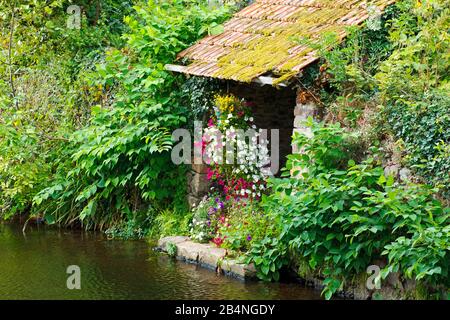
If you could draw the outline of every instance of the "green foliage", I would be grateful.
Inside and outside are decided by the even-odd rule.
[[[403,164],[409,165],[422,180],[435,186],[443,187],[442,191],[448,198],[450,181],[448,173],[449,163],[448,111],[449,107],[450,42],[448,30],[450,26],[450,8],[448,0],[430,0],[419,2],[411,0],[403,0],[387,8],[382,17],[381,30],[371,30],[367,27],[349,29],[345,42],[341,46],[335,34],[326,34],[319,42],[315,39],[299,39],[319,51],[323,64],[318,68],[309,68],[306,78],[302,82],[307,89],[320,88],[320,92],[316,92],[325,108],[326,119],[357,129],[364,139],[371,141],[378,139],[383,140],[388,136],[393,136],[398,145],[404,145],[406,156],[403,160]]]
[[[449,54],[450,45],[448,29],[450,25],[450,5],[448,1],[442,0],[428,0],[418,4],[412,1],[405,1],[400,4],[405,13],[394,21],[390,33],[390,39],[395,49],[390,57],[380,67],[380,72],[376,76],[385,103],[391,103],[398,99],[411,100],[422,98],[423,94],[432,89],[443,89],[448,88],[450,60]]]
[[[170,242],[168,242],[167,245],[167,254],[171,257],[175,257],[177,254],[178,249],[176,245],[174,243]]]
[[[448,30],[450,26],[450,8],[448,0],[428,0],[422,2],[403,0],[388,8],[382,15],[382,30],[374,31],[367,28],[349,30],[349,34],[344,44],[338,46],[336,35],[328,34],[318,43],[312,40],[303,40],[318,50],[324,61],[319,72],[313,70],[309,72],[309,83],[321,87],[320,98],[326,107],[327,119],[338,121],[348,127],[356,128],[362,135],[369,136],[369,140],[384,139],[387,134],[397,139],[397,144],[405,145],[404,163],[411,167],[422,180],[435,186],[443,187],[442,191],[448,198],[450,182],[448,173],[449,163],[448,113],[450,102],[449,88],[450,60],[450,40]],[[331,87],[322,84],[326,81]]]
[[[219,231],[223,236],[224,240],[222,246],[223,247],[230,250],[230,252],[240,253],[249,250],[253,243],[257,242],[263,239],[267,236],[277,234],[276,225],[270,218],[270,216],[264,213],[258,202],[244,202],[245,206],[233,201],[231,205],[228,208],[228,219],[227,224],[221,227]]]
[[[276,238],[267,237],[254,243],[251,248],[247,253],[245,263],[253,263],[257,271],[257,276],[261,279],[267,281],[273,280],[278,281],[280,278],[280,269],[288,263],[288,255],[287,257],[288,249],[286,243]]]
[[[391,41],[396,45],[393,54],[380,67],[380,71],[376,76],[380,89],[380,95],[383,106],[383,118],[387,120],[378,126],[386,124],[389,133],[403,142],[407,155],[405,160],[423,180],[434,185],[443,187],[444,194],[448,197],[450,190],[450,178],[449,174],[450,162],[448,151],[450,147],[449,122],[450,98],[450,35],[448,31],[450,27],[450,5],[449,1],[433,0],[414,7],[408,2],[403,3],[413,14],[405,14],[394,23],[391,33]]]
[[[189,109],[192,117],[190,117],[191,122],[198,120],[203,120],[203,116],[205,115],[208,110],[212,110],[214,106],[214,98],[221,88],[217,79],[208,78],[200,77],[190,77],[183,85],[183,93],[188,97],[189,101]],[[189,127],[193,127],[192,123]]]
[[[280,238],[266,239],[249,251],[251,261],[256,261],[262,253],[274,263],[265,253],[267,244],[274,240],[283,249],[275,256],[278,262],[281,256],[286,257],[285,246],[308,261],[310,268],[326,276],[324,293],[327,298],[343,286],[345,280],[354,275],[365,271],[368,266],[385,254],[388,258],[388,264],[383,274],[399,271],[406,277],[413,278],[435,284],[448,283],[450,235],[448,231],[450,211],[433,197],[434,190],[425,186],[412,184],[404,186],[396,184],[391,176],[385,177],[382,169],[375,160],[370,158],[358,164],[349,159],[347,167],[342,165],[342,160],[347,158],[340,148],[341,142],[346,139],[347,134],[336,125],[313,125],[311,118],[309,123],[315,136],[309,139],[299,134],[294,135],[294,141],[305,153],[290,155],[287,170],[292,170],[294,176],[301,173],[302,177],[273,180],[273,194],[264,200],[268,212],[278,218],[281,230]],[[266,274],[264,270],[257,264],[258,273]]]
[[[189,235],[189,227],[192,220],[192,214],[168,209],[158,212],[153,213],[153,218],[150,225],[151,225],[148,235],[151,239],[155,239],[166,236],[185,235]]]
[[[448,197],[450,190],[450,178],[448,174],[450,167],[450,158],[448,152],[450,145],[450,132],[448,129],[450,125],[450,94],[443,92],[433,92],[428,94],[420,100],[398,100],[385,108],[384,112],[389,126],[395,135],[403,144],[407,155],[404,160],[428,183],[443,187]]]
[[[68,166],[72,146],[68,141],[71,134],[86,123],[94,99],[83,90],[85,84],[84,73],[94,61],[99,60],[104,46],[121,43],[119,34],[109,26],[115,20],[117,29],[122,25],[122,13],[127,13],[131,7],[125,5],[127,1],[122,1],[122,11],[113,15],[109,14],[119,7],[112,1],[105,1],[95,26],[86,23],[86,16],[82,16],[82,30],[71,30],[66,27],[67,14],[65,10],[70,1],[41,1],[16,0],[12,1],[1,1],[0,18],[1,29],[0,40],[0,154],[0,214],[4,219],[19,213],[38,213],[37,209],[32,207],[32,199],[38,192],[47,187],[57,171]]]
[[[343,43],[335,32],[326,33],[318,39],[302,38],[296,39],[299,43],[304,44],[317,51],[321,59],[319,65],[307,68],[305,77],[301,78],[301,84],[304,88],[314,92],[328,109],[334,108],[338,110],[330,110],[336,115],[340,112],[340,120],[346,121],[353,126],[361,113],[360,107],[357,102],[363,98],[369,99],[377,92],[376,83],[372,76],[377,72],[380,63],[389,57],[392,51],[392,44],[389,38],[389,27],[393,18],[398,14],[397,6],[391,6],[384,11],[381,17],[381,29],[373,30],[366,26],[361,27],[353,26],[346,29],[347,35]],[[350,114],[352,111],[355,115]]]
[[[134,212],[145,210],[149,203],[160,208],[175,202],[176,210],[185,211],[184,190],[179,186],[184,184],[184,168],[173,165],[169,157],[172,144],[171,131],[182,126],[186,123],[187,106],[183,103],[185,99],[179,84],[182,76],[172,74],[164,69],[164,64],[173,62],[177,53],[192,43],[207,30],[201,31],[204,26],[220,23],[229,13],[228,7],[211,10],[201,1],[179,0],[161,3],[152,0],[143,6],[135,6],[136,15],[125,17],[129,32],[123,36],[127,43],[123,50],[109,49],[105,60],[89,78],[91,85],[103,88],[116,88],[111,108],[93,107],[89,126],[73,134],[72,141],[77,147],[73,155],[74,167],[66,175],[63,171],[55,184],[35,196],[35,205],[45,204],[44,214],[54,216],[57,222],[69,223],[80,219],[86,228],[109,226],[123,219],[130,219]]]
[[[106,229],[105,233],[109,238],[116,239],[122,239],[126,240],[133,239],[142,239],[147,236],[148,230],[146,229],[147,221],[141,221],[134,219],[129,219],[129,220],[120,224],[112,226],[113,227]]]

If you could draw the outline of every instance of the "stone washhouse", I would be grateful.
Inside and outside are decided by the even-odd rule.
[[[303,69],[318,61],[318,53],[307,45],[301,43],[298,39],[307,38],[311,41],[318,40],[324,33],[334,32],[341,40],[345,38],[347,27],[360,24],[366,20],[380,18],[371,16],[371,12],[380,12],[396,0],[257,0],[235,14],[230,20],[225,23],[223,33],[207,36],[178,54],[178,64],[165,65],[167,70],[183,73],[188,75],[220,79],[225,82],[229,93],[251,102],[254,106],[254,121],[257,127],[267,129],[279,129],[280,157],[280,168],[282,167],[288,154],[298,152],[291,144],[292,132],[299,131],[309,135],[308,128],[302,126],[303,121],[311,115],[315,120],[320,120],[320,110],[313,100],[304,97],[312,96],[298,88]],[[191,205],[198,202],[208,190],[205,165],[192,165],[188,181],[189,194],[188,199]]]

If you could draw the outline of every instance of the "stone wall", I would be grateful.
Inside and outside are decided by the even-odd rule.
[[[294,126],[292,134],[296,132],[306,135],[308,137],[312,137],[312,132],[310,128],[304,125],[304,121],[305,121],[311,116],[314,120],[319,120],[318,109],[317,105],[312,102],[305,103],[297,103],[294,109],[294,122],[293,126]],[[298,153],[301,151],[298,150],[296,145],[292,144],[292,153]]]
[[[308,137],[312,137],[312,132],[311,128],[307,127],[304,123],[310,116],[316,121],[320,121],[322,117],[320,110],[316,103],[313,100],[300,98],[305,96],[305,92],[298,90],[297,93],[296,105],[294,109],[294,119],[292,135],[297,132],[307,136]],[[301,174],[307,169],[303,168],[296,167],[291,169],[291,175],[294,175],[294,171],[296,177],[301,177]],[[292,153],[302,153],[302,151],[291,140]]]
[[[176,246],[176,251],[174,254],[177,259],[190,263],[197,264],[200,266],[213,270],[219,274],[230,276],[243,280],[256,278],[256,270],[253,264],[248,265],[242,263],[236,259],[232,259],[227,256],[227,250],[217,247],[210,243],[198,243],[191,241],[188,237],[182,236],[172,236],[170,237],[161,238],[158,242],[158,249],[167,253],[169,252],[168,246]]]
[[[187,194],[187,198],[189,206],[191,207],[198,204],[203,196],[206,195],[209,189],[209,185],[206,172],[207,166],[204,164],[192,164],[187,174],[187,186],[188,190]]]

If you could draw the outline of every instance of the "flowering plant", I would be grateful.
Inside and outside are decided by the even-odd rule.
[[[213,242],[223,242],[217,238],[217,232],[220,226],[218,225],[225,222],[225,206],[224,202],[220,200],[220,198],[212,196],[205,196],[198,205],[199,206],[193,208],[193,219],[191,225],[190,233],[192,239],[198,242],[207,242],[213,238]]]
[[[218,231],[223,239],[222,247],[228,249],[232,252],[238,253],[247,251],[255,241],[259,241],[269,234],[273,233],[274,226],[276,225],[268,215],[264,213],[262,208],[260,207],[260,203],[250,202],[244,207],[241,202],[247,202],[244,200],[230,202],[228,206],[228,222],[226,226],[221,226]]]
[[[269,162],[267,143],[261,135],[261,130],[257,131],[251,115],[251,105],[230,95],[226,96],[216,96],[216,101],[213,113],[208,122],[208,126],[203,139],[204,151],[204,158],[209,165],[207,172],[207,178],[214,184],[216,189],[228,200],[232,199],[239,200],[240,198],[259,199],[266,186],[264,168],[268,166]],[[224,162],[224,140],[223,133],[225,133],[226,148]]]
[[[232,238],[227,239],[228,229],[233,228],[229,221],[234,220],[239,231],[239,244],[242,239],[241,233],[245,233],[246,224],[242,223],[230,216],[230,212],[237,214],[242,209],[260,199],[266,188],[266,177],[263,170],[269,163],[267,144],[262,135],[256,128],[251,112],[252,105],[231,95],[215,96],[215,103],[202,139],[202,148],[203,158],[208,165],[207,172],[207,177],[212,186],[210,195],[205,197],[194,211],[194,218],[191,232],[193,240],[202,241],[212,240],[217,246],[228,245],[236,238],[234,232]],[[244,236],[243,243],[249,243],[252,239],[252,235],[248,234]],[[242,248],[247,246],[236,245],[236,247]]]

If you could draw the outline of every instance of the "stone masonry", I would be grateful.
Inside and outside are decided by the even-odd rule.
[[[187,200],[190,207],[199,203],[204,195],[206,195],[209,189],[209,184],[207,178],[207,166],[204,164],[192,164],[190,169],[187,174],[188,196]]]
[[[297,132],[311,138],[313,135],[311,128],[307,127],[304,123],[309,117],[311,117],[318,122],[320,119],[320,114],[319,109],[315,103],[311,100],[304,101],[298,98],[304,94],[300,89],[297,93],[296,105],[294,109],[294,127],[292,133],[293,134]],[[302,153],[302,150],[299,149],[298,146],[291,142],[292,149],[292,153]],[[304,168],[292,168],[291,173],[298,170],[298,175],[300,175]]]
[[[189,263],[198,264],[199,266],[211,269],[218,273],[234,277],[242,280],[254,278],[256,277],[256,271],[253,265],[248,265],[240,263],[234,259],[229,259],[227,256],[227,251],[210,243],[197,243],[190,240],[189,237],[181,236],[173,236],[163,238],[158,241],[158,249],[167,253],[169,244],[176,246],[176,258]]]

